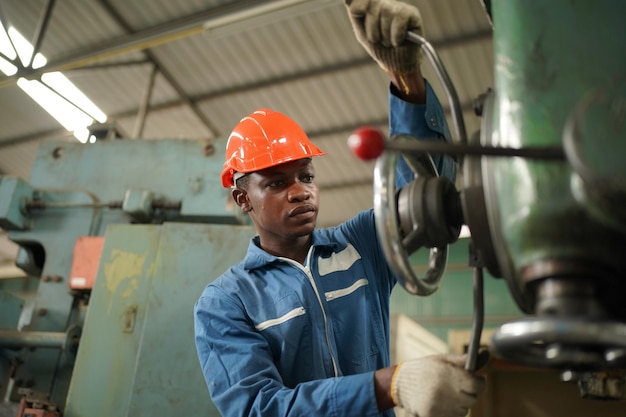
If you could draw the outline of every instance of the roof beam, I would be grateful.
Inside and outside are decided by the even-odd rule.
[[[47,140],[72,136],[72,134],[64,129],[53,129],[4,140],[0,140],[0,149],[4,147],[15,145],[31,141],[42,140]],[[386,118],[373,120],[363,121],[356,124],[339,126],[328,129],[307,132],[308,136],[313,138],[337,134],[349,133],[358,127],[365,125],[386,125],[388,121]],[[474,108],[474,101],[461,103],[461,110],[466,111],[470,110]],[[117,115],[117,118],[134,116],[137,112],[128,113]],[[444,113],[448,115],[450,111],[449,107],[444,107]]]
[[[175,91],[183,103],[187,105],[200,121],[209,131],[214,136],[218,135],[217,129],[205,114],[201,112],[196,103],[191,100],[172,74],[168,71],[159,59],[147,48],[144,53],[153,65],[155,70],[160,73]],[[120,26],[128,33],[132,34],[133,30],[129,23],[125,20],[111,4],[108,0],[100,0],[100,3]],[[145,117],[150,110],[149,103],[145,103],[145,107],[140,106],[136,117]],[[153,88],[154,82],[152,82],[151,88]]]
[[[26,68],[30,68],[34,61],[35,57],[39,51],[46,33],[47,28],[53,11],[56,0],[47,0],[47,3],[43,11],[36,28],[33,37],[33,41],[31,42],[33,45],[33,50],[28,62],[25,66]]]
[[[81,67],[115,56],[143,50],[186,37],[202,32],[205,26],[213,22],[232,21],[240,17],[245,18],[255,14],[267,13],[275,9],[283,8],[287,4],[292,4],[295,0],[276,0],[261,2],[254,0],[239,0],[239,1],[219,6],[139,31],[129,35],[116,38],[97,46],[91,46],[84,50],[57,59],[40,68],[24,68],[19,70],[17,74],[0,80],[0,88],[15,84],[20,77],[35,79],[47,72],[64,71]],[[298,0],[297,2],[302,2],[307,0]]]
[[[284,75],[259,82],[231,87],[220,90],[194,96],[187,98],[197,107],[198,103],[241,92],[249,92],[256,89],[269,88],[277,85],[329,74],[336,72],[351,70],[366,65],[374,65],[372,60],[368,55],[361,58],[346,62],[288,75]],[[434,48],[439,50],[452,47],[461,46],[468,43],[492,39],[492,30],[483,30],[477,32],[433,42]],[[24,142],[53,137],[67,136],[69,134],[63,129],[54,129],[0,141],[0,148]],[[150,107],[147,111],[156,111],[188,105],[184,99],[169,102]],[[133,110],[110,115],[111,120],[136,116],[138,110]],[[460,104],[463,110],[471,109],[474,101]],[[322,134],[330,134],[334,132],[325,132]],[[339,127],[338,131],[346,131]],[[449,109],[445,108],[446,113],[449,113]],[[216,137],[221,134],[217,131]]]
[[[372,58],[366,55],[361,58],[286,75],[285,74],[257,82],[228,87],[221,90],[190,96],[190,99],[195,103],[212,100],[229,95],[257,90],[291,82],[299,81],[338,72],[346,71],[358,68],[364,66],[374,65]],[[449,38],[438,41],[432,42],[433,47],[437,50],[460,46],[474,42],[488,40],[492,38],[492,31],[490,30],[482,30],[456,37]],[[178,107],[188,103],[181,101],[171,101],[156,105],[150,108],[151,111],[155,111]],[[129,111],[112,115],[112,118],[123,118],[132,116],[135,111]]]

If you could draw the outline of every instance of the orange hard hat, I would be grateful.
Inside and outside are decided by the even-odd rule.
[[[228,139],[225,161],[221,176],[223,186],[227,188],[234,186],[234,173],[247,173],[257,171],[291,161],[326,154],[313,145],[304,131],[295,121],[283,114],[262,107],[242,119],[234,128]]]

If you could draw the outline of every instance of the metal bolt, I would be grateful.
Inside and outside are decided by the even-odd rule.
[[[52,155],[53,159],[58,159],[62,157],[63,153],[63,147],[57,147],[52,151]]]
[[[53,278],[53,281],[56,282],[60,282],[64,279],[61,276],[57,275],[56,274]]]
[[[483,113],[485,102],[489,94],[491,93],[492,89],[488,88],[486,92],[481,94],[476,98],[474,99],[473,104],[473,108],[475,115],[480,117],[484,114]]]
[[[41,308],[39,309],[37,314],[40,316],[45,316],[47,314],[48,310],[45,308]]]
[[[50,277],[49,275],[45,275],[42,277],[42,281],[45,282],[49,282],[51,278]]]
[[[204,148],[203,150],[204,156],[212,156],[215,152],[216,150],[214,145],[212,144],[207,144]]]

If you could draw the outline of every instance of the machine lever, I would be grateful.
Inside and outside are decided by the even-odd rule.
[[[434,68],[437,75],[444,89],[451,107],[451,113],[454,127],[457,138],[457,143],[467,148],[467,136],[461,108],[459,99],[453,84],[444,66],[432,45],[424,38],[413,32],[408,32],[406,39],[417,44],[418,44],[425,53]],[[483,276],[482,266],[475,266],[474,271],[473,284],[474,304],[473,321],[467,359],[465,366],[466,370],[475,371],[477,364],[478,354],[484,319],[484,309]]]
[[[467,357],[465,365],[465,369],[469,371],[473,371],[477,370],[479,349],[480,349],[480,343],[484,321],[484,302],[483,267],[475,267],[473,277],[473,315],[472,326],[469,343]]]
[[[482,156],[519,157],[530,159],[545,160],[566,160],[565,150],[560,146],[547,146],[516,148],[465,144],[451,144],[443,142],[427,141],[416,140],[409,142],[393,142],[389,141],[384,143],[381,150],[393,151],[405,153],[429,153],[446,154],[452,156],[461,156],[465,155]]]
[[[484,285],[483,272],[484,262],[480,252],[477,248],[472,239],[470,239],[469,248],[469,256],[468,265],[473,267],[473,315],[472,326],[465,365],[465,369],[469,371],[475,371],[483,366],[485,363],[479,363],[482,359],[479,354],[482,331],[484,324]]]
[[[467,136],[461,107],[457,92],[441,60],[432,45],[424,38],[413,32],[407,32],[406,39],[419,45],[426,55],[434,68],[437,75],[444,88],[446,94],[450,104],[453,123],[458,143],[467,143]]]

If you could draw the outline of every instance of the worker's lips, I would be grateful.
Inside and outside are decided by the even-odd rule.
[[[289,212],[289,217],[309,217],[313,216],[316,212],[316,208],[312,205],[306,204],[307,205],[303,205],[296,207]]]

